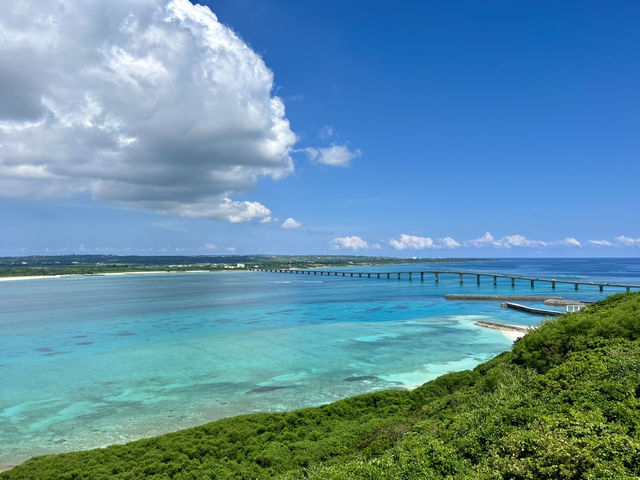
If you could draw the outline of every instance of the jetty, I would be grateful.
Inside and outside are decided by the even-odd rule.
[[[478,286],[483,278],[492,280],[494,286],[498,285],[498,280],[505,280],[510,281],[512,287],[515,287],[516,281],[529,283],[531,288],[540,283],[550,284],[552,289],[555,289],[557,284],[564,284],[573,285],[576,291],[580,286],[587,287],[597,287],[601,293],[605,288],[618,290],[623,289],[630,293],[631,289],[640,291],[640,285],[599,282],[594,282],[567,280],[562,280],[495,273],[441,270],[407,271],[390,271],[382,272],[343,270],[270,269],[252,268],[251,271],[302,275],[346,277],[352,278],[401,279],[413,280],[419,278],[423,283],[426,276],[432,276],[435,283],[439,282],[440,276],[449,275],[458,277],[461,286],[470,276]]]
[[[532,307],[511,302],[504,302],[501,306],[512,309],[538,315],[551,316],[562,316],[565,312],[555,310],[551,310]]]

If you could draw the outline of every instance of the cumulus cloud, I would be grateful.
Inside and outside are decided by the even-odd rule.
[[[605,240],[589,240],[589,244],[596,247],[611,247],[615,245],[609,241]]]
[[[461,243],[460,243],[451,237],[448,236],[440,240],[440,244],[445,248],[457,248],[461,246]]]
[[[430,237],[425,237],[403,234],[397,239],[390,239],[389,244],[397,250],[447,249],[453,249],[463,247],[477,248],[490,247],[507,249],[512,248],[567,246],[580,248],[581,244],[577,239],[570,237],[557,241],[553,241],[531,240],[522,235],[517,234],[509,235],[499,238],[494,237],[490,232],[486,232],[483,236],[475,239],[460,242],[449,236],[435,240]]]
[[[289,217],[281,224],[281,228],[284,229],[296,229],[301,227],[303,223],[301,223],[290,217]]]
[[[345,237],[340,237],[333,239],[332,243],[335,249],[350,249],[354,250],[367,249],[377,249],[382,248],[377,244],[369,244],[359,236],[347,236]]]
[[[519,234],[509,235],[498,238],[494,237],[490,232],[486,232],[482,237],[475,239],[469,240],[463,243],[465,246],[478,248],[487,247],[501,248],[505,249],[514,248],[541,248],[563,246],[576,247],[580,247],[581,243],[576,239],[571,237],[567,237],[563,240],[553,241],[533,240]]]
[[[214,250],[218,247],[214,244],[210,243],[206,243],[204,247],[205,250]]]
[[[582,246],[581,242],[574,238],[570,237],[566,237],[563,241],[560,242],[561,245],[570,246],[580,247]]]
[[[466,246],[477,247],[482,247],[490,245],[494,245],[496,240],[494,236],[490,232],[486,232],[482,237],[464,242]]]
[[[396,249],[401,250],[409,249],[414,250],[418,250],[436,247],[435,243],[432,238],[428,237],[422,237],[413,235],[401,234],[400,239],[391,239],[389,244]]]
[[[332,144],[331,146],[322,148],[309,147],[304,150],[313,162],[333,166],[344,167],[348,167],[352,159],[359,157],[363,154],[359,149],[352,151],[345,145]]]
[[[629,247],[634,246],[640,246],[640,238],[633,238],[623,235],[614,238],[620,245]]]
[[[0,196],[37,198],[91,193],[96,199],[115,204],[151,209],[164,214],[242,222],[270,217],[270,209],[259,203],[232,200],[233,195],[253,187],[260,177],[284,178],[294,170],[290,154],[297,138],[290,128],[282,100],[273,94],[273,74],[263,61],[237,34],[221,23],[208,7],[193,4],[187,0],[113,0],[107,3],[97,0],[26,0],[5,5],[0,20],[0,152]],[[343,165],[359,154],[337,145],[326,150],[318,149],[315,154],[319,162]]]

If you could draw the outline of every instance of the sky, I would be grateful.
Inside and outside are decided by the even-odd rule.
[[[640,3],[633,1],[358,1],[223,0],[195,3],[185,0],[27,0],[20,2],[1,1],[3,14],[0,18],[0,255],[92,253],[113,254],[342,254],[437,257],[570,257],[640,256],[640,88]]]

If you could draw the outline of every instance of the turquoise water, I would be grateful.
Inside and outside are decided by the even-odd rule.
[[[0,465],[12,465],[35,455],[96,447],[163,433],[242,413],[286,410],[325,403],[353,395],[389,388],[412,388],[447,372],[470,368],[511,347],[511,342],[498,331],[476,327],[473,322],[485,320],[522,324],[535,324],[540,318],[501,308],[498,303],[444,301],[445,293],[551,294],[549,286],[510,285],[506,280],[495,288],[489,280],[479,287],[471,280],[461,287],[456,276],[441,277],[440,283],[400,280],[343,278],[243,272],[80,277],[0,282]],[[604,260],[582,264],[569,261],[508,261],[439,266],[448,268],[574,278],[640,283],[640,260]],[[573,286],[560,286],[554,294],[593,300],[604,298],[595,288],[573,292]]]

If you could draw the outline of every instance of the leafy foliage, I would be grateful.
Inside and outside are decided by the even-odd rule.
[[[616,295],[587,309],[547,323],[517,342],[513,349],[472,370],[445,375],[413,391],[387,391],[352,398],[321,407],[280,414],[258,414],[227,419],[175,433],[103,449],[36,458],[0,475],[0,479],[254,479],[426,479],[522,480],[555,479],[631,479],[640,477],[640,294]]]

